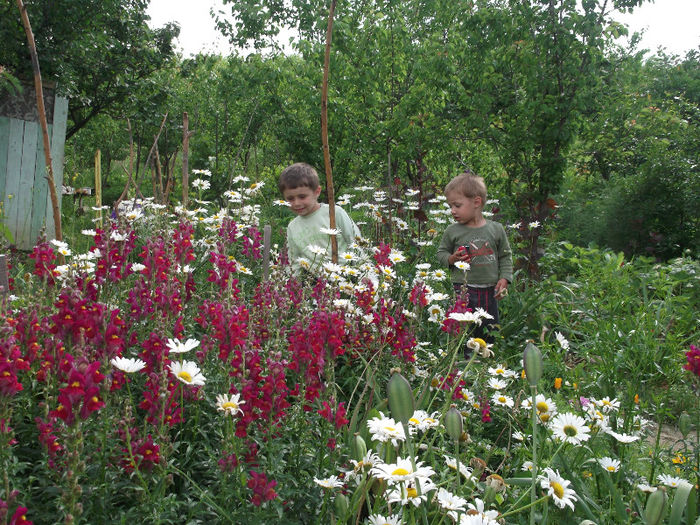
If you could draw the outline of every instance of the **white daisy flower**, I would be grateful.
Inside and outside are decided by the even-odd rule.
[[[386,516],[378,514],[373,514],[368,517],[367,525],[401,525],[403,519],[401,515],[390,516]]]
[[[143,369],[147,365],[143,360],[134,358],[128,358],[116,356],[110,361],[113,366],[126,373],[132,373],[137,372]]]
[[[544,468],[544,475],[540,476],[540,484],[543,489],[547,490],[548,495],[551,496],[554,502],[558,507],[563,508],[568,505],[574,511],[574,506],[573,502],[577,501],[577,497],[575,491],[569,487],[570,481],[564,479],[559,475],[558,471],[555,471],[550,468]]]
[[[497,390],[501,390],[507,388],[508,384],[508,382],[503,379],[499,377],[490,377],[487,384],[489,388],[491,388]]]
[[[459,474],[467,479],[473,479],[472,473],[472,469],[468,465],[461,461],[459,464]],[[444,457],[446,466],[452,470],[457,471],[457,462],[455,458],[450,456],[445,455]]]
[[[514,402],[513,398],[504,394],[500,392],[495,392],[492,396],[491,400],[494,405],[503,406],[511,408],[514,406]]]
[[[314,477],[314,482],[322,488],[331,489],[343,486],[343,481],[339,480],[337,476],[333,475],[329,477],[321,479]]]
[[[172,362],[169,366],[172,373],[182,382],[189,385],[199,386],[204,385],[206,378],[202,375],[197,363],[190,361],[183,361],[182,363],[178,362]]]
[[[615,438],[618,442],[627,444],[636,441],[640,439],[640,435],[624,434],[618,433],[609,428],[604,429],[606,434],[610,435]]]
[[[444,510],[464,512],[466,510],[467,500],[448,491],[443,488],[439,488],[437,492],[436,497],[439,506]]]
[[[516,377],[516,373],[508,368],[501,364],[498,364],[494,367],[489,367],[488,370],[489,373],[494,376],[499,376],[505,378],[512,378]]]
[[[611,473],[617,472],[619,469],[621,464],[620,460],[615,459],[608,457],[604,457],[596,460],[599,465],[604,469]]]
[[[554,437],[558,440],[577,445],[579,445],[590,438],[590,429],[585,423],[584,419],[572,413],[563,413],[558,415],[552,420],[551,427]]]
[[[413,415],[408,422],[410,427],[414,427],[419,430],[424,431],[430,428],[434,428],[440,426],[439,418],[438,420],[437,416],[437,412],[429,415],[426,411],[420,410],[416,410]]]
[[[130,267],[131,271],[135,273],[139,273],[146,269],[145,265],[141,263],[132,263]]]
[[[335,228],[337,229],[334,229],[322,227],[321,229],[320,227],[320,233],[325,234],[331,236],[336,236],[340,234],[342,230]]]
[[[682,485],[689,483],[682,478],[669,475],[665,474],[660,474],[657,478],[659,482],[668,487],[677,488]]]
[[[166,345],[168,348],[170,353],[184,353],[189,351],[199,346],[200,342],[194,339],[188,339],[183,343],[176,339],[169,339]]]
[[[219,394],[216,398],[217,411],[222,411],[226,415],[236,416],[238,414],[243,414],[243,410],[239,406],[246,403],[244,400],[240,400],[240,394]]]
[[[390,441],[395,447],[399,441],[405,441],[406,438],[403,426],[392,418],[385,417],[380,411],[380,416],[367,421],[368,428],[373,440],[381,442],[386,442]]]
[[[381,463],[373,467],[370,472],[375,478],[387,481],[388,485],[400,484],[404,484],[412,481],[419,477],[422,478],[428,478],[436,473],[431,466],[423,467],[423,462],[417,461],[414,469],[411,457],[404,458],[398,457],[395,463]]]
[[[413,505],[417,507],[427,500],[427,494],[437,488],[435,484],[428,478],[419,478],[415,481],[420,484],[420,496],[416,487],[416,482],[406,484],[402,483],[389,488],[386,493],[387,503],[400,503],[402,506]]]
[[[570,345],[569,341],[559,332],[555,332],[555,336],[558,342],[562,349],[567,350],[569,350],[570,346]]]
[[[468,271],[470,269],[470,265],[468,262],[464,261],[458,261],[453,265],[457,268],[464,271]]]
[[[307,250],[311,253],[315,255],[322,256],[327,254],[326,249],[320,246],[311,244],[307,246]]]

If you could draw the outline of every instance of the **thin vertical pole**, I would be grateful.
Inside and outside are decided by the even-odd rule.
[[[60,211],[53,173],[50,144],[43,94],[43,88],[36,46],[29,19],[26,11],[26,7],[21,0],[16,0],[27,38],[28,42],[33,70],[39,120],[42,131],[45,161],[47,169],[47,174],[48,184],[52,207],[55,231],[55,238],[62,241],[61,215]],[[63,261],[63,256],[61,255],[61,261]]]
[[[331,229],[335,229],[336,225],[335,216],[335,202],[333,181],[328,139],[327,110],[327,99],[330,53],[333,19],[336,4],[336,0],[332,0],[329,10],[324,63],[322,89],[321,112],[321,127],[323,152],[326,176],[327,193],[329,208],[329,224]],[[335,235],[331,235],[331,248],[332,262],[337,264],[338,258],[338,252],[337,239]]]
[[[104,227],[103,226],[102,207],[102,198],[101,175],[101,150],[97,149],[95,156],[95,192],[96,208],[98,208],[97,215],[98,223],[100,228]]]
[[[189,140],[190,134],[188,128],[189,122],[188,113],[184,111],[183,116],[183,158],[182,163],[183,167],[182,182],[182,206],[187,209],[188,203],[188,187],[189,183],[188,178],[188,166],[189,144]]]

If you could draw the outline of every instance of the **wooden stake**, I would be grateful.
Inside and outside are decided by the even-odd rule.
[[[269,276],[270,257],[271,231],[271,225],[265,225],[263,232],[263,280],[267,281]]]
[[[183,171],[182,180],[182,206],[186,209],[188,205],[188,165],[189,143],[190,134],[188,128],[189,123],[188,112],[183,112],[183,152],[182,167]]]
[[[323,75],[321,107],[321,128],[323,152],[326,177],[326,186],[329,208],[329,224],[331,229],[335,229],[336,225],[335,216],[335,201],[332,172],[328,140],[327,111],[327,99],[329,68],[333,18],[337,0],[332,0],[330,6],[326,36],[326,42]],[[333,263],[338,263],[338,250],[337,239],[335,235],[331,235],[331,259]]]
[[[98,209],[97,213],[98,223],[101,229],[103,225],[102,208],[101,210],[102,202],[101,173],[101,150],[97,149],[95,156],[95,204]]]
[[[47,168],[47,178],[53,213],[56,240],[62,240],[61,216],[53,174],[50,144],[43,94],[43,88],[39,63],[35,42],[30,23],[25,6],[21,0],[16,0],[27,38],[29,47],[34,75],[34,81],[37,100],[37,104],[39,119],[42,131],[45,161]],[[63,255],[60,260],[63,261]]]

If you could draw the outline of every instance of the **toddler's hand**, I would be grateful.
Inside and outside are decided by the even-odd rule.
[[[500,279],[496,284],[494,290],[495,299],[499,300],[506,296],[508,292],[508,281],[505,279]]]

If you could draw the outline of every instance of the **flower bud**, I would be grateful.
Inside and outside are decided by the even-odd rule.
[[[644,516],[646,525],[657,525],[662,522],[666,508],[666,494],[664,490],[658,489],[649,496],[646,507]]]
[[[413,416],[415,408],[413,393],[409,383],[401,373],[394,373],[389,380],[387,388],[388,394],[388,403],[392,416],[406,427],[410,418]]]
[[[334,500],[334,506],[337,517],[341,522],[344,521],[347,512],[349,507],[349,501],[346,495],[342,494],[338,494]]]
[[[524,351],[523,361],[527,379],[531,387],[535,387],[541,378],[543,367],[542,356],[541,352],[537,346],[530,342],[528,342]]]
[[[454,442],[459,441],[463,431],[463,421],[462,416],[458,409],[453,406],[448,411],[445,416],[445,426],[448,435]]]
[[[691,419],[687,412],[684,412],[680,415],[678,423],[679,429],[685,439],[689,433],[691,429],[692,425]]]
[[[361,461],[365,456],[367,452],[367,448],[366,443],[362,437],[358,434],[355,434],[351,439],[350,444],[350,448],[352,456],[356,461]]]

